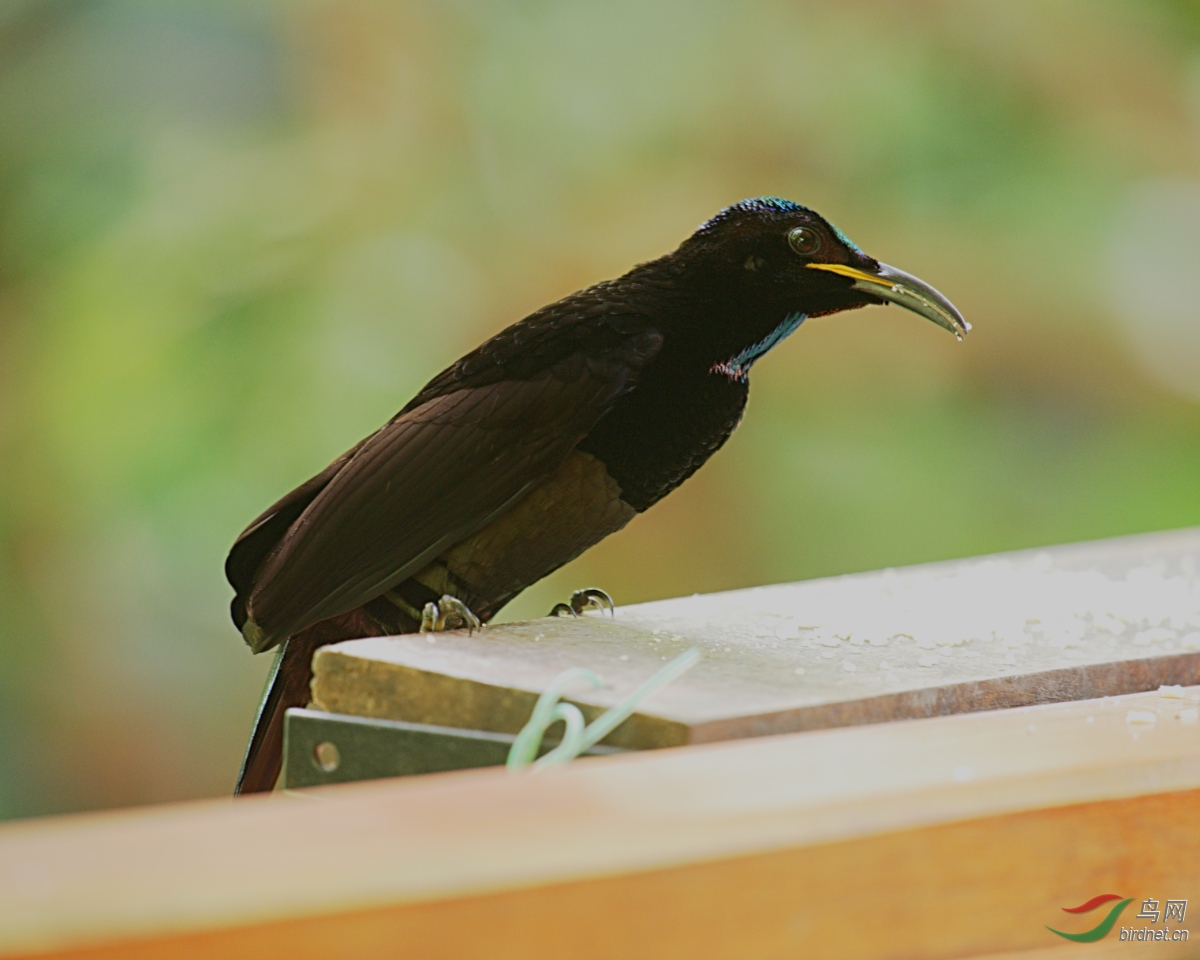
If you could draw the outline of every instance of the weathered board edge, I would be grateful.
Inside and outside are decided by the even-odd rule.
[[[688,726],[689,743],[703,743],[877,723],[1118,696],[1155,690],[1164,685],[1200,685],[1200,652],[1184,653],[1080,665],[1028,674],[1005,676],[886,694],[875,697],[755,714],[721,718]]]

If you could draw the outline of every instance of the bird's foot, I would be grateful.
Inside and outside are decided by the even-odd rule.
[[[482,627],[480,619],[460,600],[449,595],[443,595],[438,602],[427,602],[423,610],[420,628],[421,633],[438,632],[466,627],[471,632]]]
[[[548,615],[553,617],[568,615],[577,617],[587,610],[592,609],[602,610],[606,609],[615,617],[613,601],[607,592],[598,588],[584,588],[573,592],[569,603],[557,603]]]

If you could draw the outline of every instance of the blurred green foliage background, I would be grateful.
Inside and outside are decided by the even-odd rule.
[[[666,502],[511,605],[506,617],[539,615],[577,586],[601,583],[622,603],[1200,522],[1200,12],[1194,3],[1018,0],[870,3],[694,2],[238,2],[10,0],[0,5],[0,817],[220,794],[230,790],[267,662],[250,656],[228,619],[223,554],[246,521],[389,417],[435,372],[492,333],[548,301],[667,251],[718,208],[746,196],[776,193],[816,207],[870,253],[942,288],[976,326],[964,345],[915,316],[883,307],[810,323],[756,368],[747,421],[716,459]]]

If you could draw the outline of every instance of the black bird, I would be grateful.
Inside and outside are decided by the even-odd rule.
[[[238,537],[226,561],[234,621],[255,654],[281,645],[238,781],[238,793],[271,790],[280,769],[283,712],[307,702],[314,649],[335,640],[410,632],[426,628],[487,621],[521,591],[623,526],[683,482],[720,448],[743,417],[751,365],[809,318],[874,304],[894,303],[914,311],[962,338],[970,328],[950,302],[921,280],[874,260],[814,211],[789,201],[767,197],[737,202],[703,224],[673,252],[553,303],[504,330],[436,376],[391,421],[269,508]]]

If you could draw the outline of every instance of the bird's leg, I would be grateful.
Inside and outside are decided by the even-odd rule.
[[[426,603],[422,615],[420,629],[420,633],[438,632],[465,627],[471,632],[482,627],[481,621],[461,600],[449,595],[443,595],[439,601]]]
[[[573,592],[569,603],[557,603],[547,616],[558,616],[569,615],[577,617],[587,610],[592,609],[602,610],[606,609],[615,617],[613,601],[607,592],[598,588],[584,588]]]

